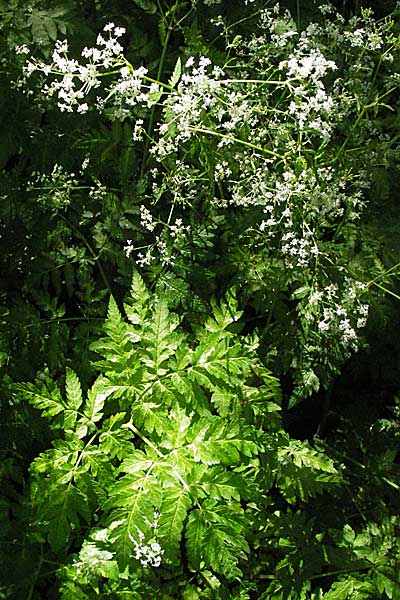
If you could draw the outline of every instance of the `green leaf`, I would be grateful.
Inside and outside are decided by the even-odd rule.
[[[203,556],[202,549],[207,529],[207,523],[201,510],[196,509],[190,512],[186,529],[186,547],[189,560],[194,568],[198,572],[201,568],[202,554]]]
[[[218,505],[212,500],[208,500],[202,503],[201,509],[195,509],[190,513],[186,530],[187,542],[186,546],[189,560],[198,571],[203,560],[206,566],[230,579],[241,576],[243,572],[237,567],[239,560],[244,559],[249,551],[249,547],[243,535],[243,512],[239,504]]]
[[[181,486],[173,488],[167,489],[164,495],[162,504],[160,508],[160,515],[157,532],[160,541],[165,549],[166,558],[178,565],[179,559],[179,548],[185,519],[192,504],[192,500],[188,492]]]
[[[66,427],[68,430],[70,424],[75,422],[76,416],[74,409],[70,410],[68,404],[63,400],[60,390],[50,378],[45,376],[44,380],[31,383],[12,384],[11,389],[18,393],[21,397],[25,399],[36,408],[42,411],[43,416],[51,420],[50,428],[54,429],[58,429]]]
[[[131,453],[133,446],[131,439],[132,437],[132,433],[128,428],[124,428],[125,422],[125,413],[116,413],[105,420],[102,428],[102,432],[99,438],[100,446],[103,452],[113,458],[116,457],[121,460]]]
[[[67,367],[66,372],[66,394],[68,402],[68,406],[77,412],[82,403],[82,392],[80,383],[78,378],[72,369]]]
[[[154,474],[144,471],[139,471],[123,476],[113,487],[104,508],[111,511],[109,519],[110,538],[122,565],[128,565],[131,559],[134,541],[139,542],[141,534],[149,533],[151,529],[151,524],[154,520],[154,511],[159,509],[162,501],[162,492]]]
[[[179,80],[181,76],[182,70],[181,60],[179,56],[175,65],[174,70],[168,82],[169,85],[173,88],[175,87]]]
[[[198,488],[198,497],[209,497],[214,499],[227,500],[234,499],[238,501],[242,498],[248,497],[248,491],[246,481],[239,473],[231,472],[219,466],[205,468],[201,477],[197,476],[192,487],[195,486]]]
[[[134,325],[139,325],[143,327],[148,316],[150,300],[150,296],[148,291],[142,278],[137,271],[134,271],[132,277],[132,281],[130,293],[130,297],[124,305],[124,307],[128,320]]]
[[[105,401],[110,395],[119,390],[118,386],[112,386],[108,380],[102,377],[99,377],[88,392],[84,412],[85,419],[81,419],[81,423],[87,426],[92,426],[102,418],[104,405]]]
[[[239,421],[230,423],[219,417],[214,416],[207,419],[201,418],[191,427],[190,434],[191,442],[190,447],[194,461],[210,465],[223,463],[222,464],[230,465],[241,464],[244,456],[250,458],[258,454],[261,448],[251,437],[255,436],[250,428],[241,428]]]
[[[157,6],[156,2],[153,1],[155,0],[133,0],[137,6],[144,10],[147,13],[151,14],[155,14],[157,11]]]
[[[158,375],[165,375],[165,370],[161,367],[170,357],[174,355],[183,337],[173,332],[178,325],[178,318],[174,315],[170,315],[165,300],[159,300],[154,311],[144,338],[144,355],[143,362],[151,371]]]
[[[44,21],[44,25],[46,29],[49,39],[53,42],[57,40],[57,26],[55,22],[52,18],[46,18]]]

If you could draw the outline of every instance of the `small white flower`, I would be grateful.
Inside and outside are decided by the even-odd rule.
[[[77,112],[82,114],[87,112],[89,107],[87,103],[82,103],[84,104],[79,105],[77,109]]]
[[[30,54],[30,51],[27,45],[23,44],[24,45],[16,46],[15,49],[16,54],[26,54],[24,55]]]

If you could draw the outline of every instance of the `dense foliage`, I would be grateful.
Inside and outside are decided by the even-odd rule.
[[[343,600],[347,598],[400,598],[399,443],[399,312],[400,232],[397,182],[399,175],[399,122],[400,8],[393,3],[266,2],[262,0],[62,0],[0,0],[1,98],[1,318],[0,322],[1,416],[1,481],[0,598],[62,598]]]

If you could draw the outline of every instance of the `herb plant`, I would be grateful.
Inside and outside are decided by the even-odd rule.
[[[398,369],[400,349],[397,339],[400,253],[398,193],[399,5],[387,0],[371,9],[368,2],[281,2],[258,0],[89,0],[13,0],[0,3],[0,61],[1,97],[0,308],[0,477],[1,483],[0,598],[20,600],[117,598],[179,600],[326,600],[400,598]]]

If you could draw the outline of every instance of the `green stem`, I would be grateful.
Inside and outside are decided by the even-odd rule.
[[[364,566],[366,567],[362,567],[354,569],[340,569],[320,574],[313,575],[309,577],[309,580],[314,580],[326,577],[330,577],[343,574],[350,573],[356,573],[362,571],[367,570],[371,567],[368,566]]]
[[[202,133],[210,135],[224,139],[249,147],[264,154],[283,160],[284,158],[283,156],[277,153],[237,138],[208,129],[197,127],[190,127],[191,130],[198,133]]]
[[[152,135],[154,125],[156,106],[153,104],[152,108],[147,129],[146,141],[145,144],[142,161],[140,173],[141,178],[143,176],[149,152],[150,142]],[[161,80],[162,72],[163,72],[166,54],[172,30],[171,25],[167,29],[166,35],[164,41],[161,55],[157,75],[157,84]],[[171,86],[167,87],[172,90]]]
[[[349,495],[354,505],[361,517],[364,522],[367,523],[367,519],[363,511],[356,500],[351,491],[351,489],[350,484],[346,481],[344,481],[344,487],[347,492]]]
[[[66,317],[62,318],[61,318],[46,319],[48,320],[40,319],[39,321],[40,325],[44,325],[56,323],[69,322],[92,321],[101,321],[104,319],[100,317]],[[28,329],[36,326],[35,322],[30,324],[26,325],[25,324],[24,329]]]
[[[332,165],[336,165],[335,164],[338,160],[345,149],[351,138],[351,136],[353,132],[357,127],[361,121],[367,110],[367,106],[364,106],[361,111],[353,125],[350,129],[349,135],[346,138],[340,147],[338,152],[335,158],[332,163]]]
[[[372,284],[374,285],[386,293],[390,295],[398,300],[400,300],[400,296],[387,288],[375,282]]]
[[[133,433],[134,433],[147,445],[152,449],[154,450],[157,455],[161,458],[166,458],[153,443],[145,436],[130,422],[123,424],[122,427],[130,429]]]
[[[41,544],[40,549],[40,554],[38,563],[37,567],[34,572],[32,582],[29,591],[27,595],[26,600],[30,600],[32,599],[36,584],[37,580],[38,580],[41,569],[43,562],[43,548]]]
[[[312,575],[307,579],[312,580],[317,580],[321,578],[330,577],[343,574],[352,573],[356,573],[367,570],[371,567],[368,566],[352,569],[340,569],[318,574]],[[274,580],[278,579],[276,575],[268,574],[262,574],[257,577],[261,580]]]
[[[375,283],[375,282],[385,278],[386,277],[393,271],[399,268],[400,266],[400,262],[397,263],[391,267],[386,271],[384,273],[377,276],[365,284],[368,286]]]
[[[77,469],[82,461],[86,451],[91,446],[93,441],[95,440],[99,433],[97,430],[91,437],[84,447],[81,451],[75,464],[73,468],[73,475],[71,478],[69,485],[71,485],[73,479],[74,479]]]
[[[300,31],[300,0],[296,0],[296,10],[297,30]]]
[[[279,80],[257,79],[224,79],[222,80],[218,80],[218,83],[220,84],[243,83],[247,83],[251,84],[251,83],[263,85],[269,84],[274,85],[278,85],[285,86],[291,83],[293,81],[296,79],[289,79],[285,81]]]
[[[353,132],[357,127],[366,113],[371,108],[379,106],[381,100],[397,89],[394,87],[388,90],[378,98],[374,101],[368,104],[364,105],[356,120],[350,129],[349,135],[346,138],[340,148],[335,158],[332,163],[333,166],[340,157],[347,145],[350,139]],[[386,105],[382,105],[389,108],[391,108]]]
[[[73,225],[67,218],[62,215],[59,216],[65,221],[83,242],[86,247],[97,265],[101,276],[106,287],[112,296],[112,290],[102,265],[99,258],[94,251],[88,242],[85,237],[80,231],[80,230]]]

